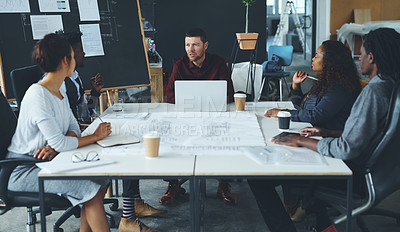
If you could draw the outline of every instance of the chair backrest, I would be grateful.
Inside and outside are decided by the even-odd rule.
[[[400,145],[399,141],[400,135],[400,81],[395,86],[392,95],[388,113],[385,128],[385,133],[373,152],[366,164],[371,174],[374,185],[375,197],[375,205],[392,193],[400,188]]]
[[[0,141],[0,160],[4,159],[7,153],[7,149],[10,144],[16,128],[17,123],[17,119],[8,102],[1,91],[0,92],[0,125],[1,138]]]
[[[26,91],[33,83],[37,83],[41,78],[43,74],[39,66],[35,65],[31,65],[33,66],[29,66],[12,70],[10,73],[12,86],[13,88],[14,94],[16,98],[18,106],[20,107],[21,102],[24,96]]]
[[[268,59],[269,61],[272,60],[272,55],[274,54],[280,57],[280,64],[283,66],[288,66],[291,64],[293,56],[293,46],[289,45],[283,46],[271,45],[268,49]]]

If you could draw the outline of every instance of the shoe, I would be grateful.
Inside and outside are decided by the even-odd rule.
[[[237,204],[237,198],[233,195],[231,191],[231,187],[229,183],[228,182],[220,181],[218,187],[217,191],[217,195],[222,198],[225,203],[230,204]]]
[[[302,222],[306,216],[306,213],[305,209],[302,208],[302,202],[300,199],[296,204],[290,205],[284,205],[286,211],[293,222]]]
[[[169,204],[173,203],[175,198],[176,198],[180,195],[181,189],[179,185],[179,181],[177,180],[173,180],[175,181],[170,181],[167,189],[165,193],[161,198],[159,202],[165,204]]]
[[[301,207],[301,204],[290,217],[293,222],[301,222],[305,219],[306,215],[306,211]]]
[[[136,216],[150,216],[162,214],[167,212],[168,211],[164,210],[157,209],[144,202],[144,200],[140,199],[135,199],[135,212]]]
[[[137,219],[133,219],[121,218],[118,231],[121,232],[158,232],[155,230],[151,229],[148,227],[143,223]]]

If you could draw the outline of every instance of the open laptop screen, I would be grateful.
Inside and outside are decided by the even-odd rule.
[[[181,80],[177,80],[175,83],[175,107],[177,111],[184,112],[223,112],[227,111],[227,81],[223,80],[191,80],[185,81]]]

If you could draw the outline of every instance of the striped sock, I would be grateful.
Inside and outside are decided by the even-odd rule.
[[[123,218],[132,219],[136,219],[135,208],[135,198],[133,197],[123,197],[123,212],[122,216]]]

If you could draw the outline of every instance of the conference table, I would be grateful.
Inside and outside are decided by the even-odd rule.
[[[352,172],[342,160],[325,157],[323,164],[317,164],[309,165],[304,163],[280,165],[256,162],[250,155],[238,153],[226,154],[222,151],[207,155],[198,154],[194,152],[182,152],[168,149],[162,152],[160,147],[160,157],[152,159],[145,158],[144,151],[139,149],[134,152],[116,147],[112,148],[103,148],[96,144],[88,146],[67,152],[62,152],[51,162],[58,163],[69,162],[74,152],[86,153],[90,151],[96,151],[107,161],[104,165],[88,166],[84,168],[65,170],[42,170],[38,175],[39,183],[41,218],[41,230],[46,232],[46,219],[44,209],[44,184],[45,180],[77,179],[188,179],[190,188],[190,221],[191,231],[200,231],[202,227],[202,208],[205,198],[201,187],[207,178],[215,179],[250,178],[273,179],[341,179],[347,181],[347,209],[351,209],[352,187]],[[112,107],[108,108],[101,116],[103,121],[111,121],[114,134],[122,131],[127,122],[135,116],[146,122],[152,113],[160,112],[175,113],[175,108],[173,104],[163,103],[125,103],[123,114],[113,112]],[[269,139],[281,132],[276,119],[264,117],[265,110],[271,108],[291,108],[292,104],[288,102],[251,102],[246,104],[246,113],[255,114],[265,143],[269,147],[279,146],[271,143]],[[289,131],[296,131],[311,124],[306,123],[291,122]],[[84,133],[88,134],[92,133],[100,122],[97,118],[87,129]],[[227,112],[235,113],[234,104],[229,104]],[[351,220],[346,220],[346,231],[351,231]],[[347,210],[347,218],[351,219],[351,210]],[[230,163],[225,162],[228,154]],[[114,154],[104,154],[110,152]]]

